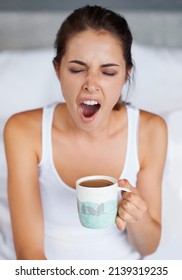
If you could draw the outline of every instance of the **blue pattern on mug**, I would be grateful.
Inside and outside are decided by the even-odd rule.
[[[86,202],[82,202],[77,199],[77,203],[79,215],[80,220],[82,225],[88,228],[103,228],[108,227],[114,224],[117,212],[117,200],[111,200],[107,201],[104,203],[95,203],[87,201]]]

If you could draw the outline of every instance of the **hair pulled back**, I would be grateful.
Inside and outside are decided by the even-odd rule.
[[[87,5],[83,7],[75,10],[63,21],[63,22],[59,30],[58,30],[54,46],[56,54],[53,60],[54,64],[59,65],[65,53],[68,42],[73,36],[83,31],[90,29],[97,31],[104,30],[109,32],[118,39],[120,43],[124,58],[126,67],[126,73],[129,80],[129,71],[133,66],[131,51],[132,40],[133,40],[128,24],[124,17],[108,9],[95,5],[93,6]],[[121,105],[121,101],[115,105],[114,109],[118,109]]]

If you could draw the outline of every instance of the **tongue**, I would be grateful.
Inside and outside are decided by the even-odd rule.
[[[81,103],[82,112],[85,117],[91,117],[99,110],[100,106],[99,104],[95,105],[87,105],[83,103]]]

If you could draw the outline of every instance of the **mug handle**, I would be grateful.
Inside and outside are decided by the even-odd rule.
[[[118,186],[118,191],[122,191],[131,192],[131,190],[127,188]]]

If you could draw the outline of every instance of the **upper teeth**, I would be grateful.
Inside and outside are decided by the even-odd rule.
[[[97,101],[93,100],[87,100],[83,102],[84,104],[89,105],[97,105],[99,103]]]

